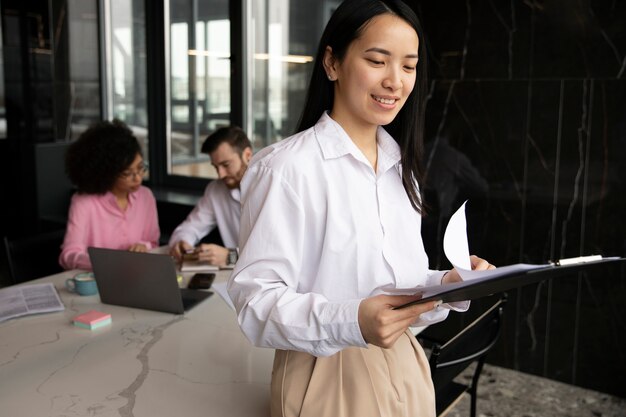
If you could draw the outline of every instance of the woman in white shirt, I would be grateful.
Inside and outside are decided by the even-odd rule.
[[[333,14],[321,39],[302,118],[296,135],[260,151],[253,159],[242,182],[242,210],[239,259],[229,283],[229,293],[236,307],[241,328],[254,345],[277,349],[272,377],[271,416],[431,416],[435,414],[434,393],[425,355],[407,327],[444,320],[450,308],[467,309],[467,303],[449,307],[433,301],[393,311],[393,307],[415,300],[415,287],[461,280],[456,272],[430,271],[421,238],[420,161],[426,89],[426,56],[419,23],[413,11],[399,0],[346,0]],[[473,256],[473,268],[483,269],[491,267],[486,261]]]

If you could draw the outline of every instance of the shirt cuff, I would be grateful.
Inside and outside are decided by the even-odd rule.
[[[468,310],[470,305],[470,301],[461,301],[455,302],[445,304],[440,307],[447,308],[454,311],[460,312],[464,312]],[[451,270],[446,270],[442,271],[438,271],[431,275],[430,279],[437,280],[435,285],[444,285],[443,280],[444,276]]]
[[[324,311],[323,322],[327,323],[324,326],[329,335],[331,340],[334,340],[336,345],[347,347],[368,347],[364,339],[358,321],[358,311],[362,299],[354,299],[340,302],[329,301]]]
[[[444,276],[447,272],[450,272],[447,270],[444,270],[440,271],[431,271],[431,272],[428,276],[426,286],[431,286],[442,285],[442,280]]]
[[[152,243],[148,241],[140,241],[139,244],[144,244],[142,245],[146,246],[147,250],[151,250],[153,247]]]
[[[467,301],[463,301],[453,302],[445,304],[445,306],[449,308],[451,310],[459,312],[464,312],[468,310],[470,306],[470,302],[468,299]]]
[[[196,238],[194,235],[190,235],[182,233],[178,233],[180,234],[174,234],[172,235],[168,244],[171,247],[175,246],[178,242],[183,241],[192,246],[192,247],[197,245],[196,244],[201,240]]]

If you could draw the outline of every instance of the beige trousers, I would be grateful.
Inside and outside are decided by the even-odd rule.
[[[273,368],[271,388],[271,417],[435,417],[435,396],[427,359],[422,348],[408,329],[389,350],[370,345],[366,348],[347,348],[330,357],[317,357],[301,352],[280,350],[276,350]]]

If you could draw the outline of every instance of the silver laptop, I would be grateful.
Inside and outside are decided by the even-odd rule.
[[[124,250],[118,250],[89,247],[88,250],[102,303],[118,305],[170,313],[180,314],[212,295],[212,292],[198,290],[180,289],[177,280],[177,273],[174,261],[170,255],[131,252]]]

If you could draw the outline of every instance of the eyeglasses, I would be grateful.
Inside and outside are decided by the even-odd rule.
[[[134,171],[132,170],[127,170],[122,172],[119,176],[119,177],[124,179],[127,180],[135,177],[136,176],[143,177],[143,176],[146,172],[148,170],[148,166],[146,164],[142,164],[138,169]]]

